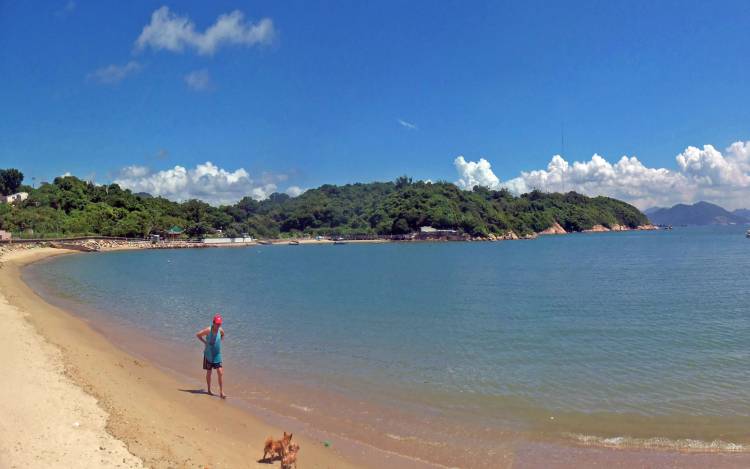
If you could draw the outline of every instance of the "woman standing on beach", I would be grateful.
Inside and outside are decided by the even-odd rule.
[[[222,325],[223,319],[221,315],[217,313],[213,319],[212,325],[199,331],[196,336],[205,346],[204,351],[203,368],[206,372],[207,393],[212,396],[211,387],[212,370],[216,368],[218,377],[221,398],[227,398],[223,391],[222,343],[225,334]]]

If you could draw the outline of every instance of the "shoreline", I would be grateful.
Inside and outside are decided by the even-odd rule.
[[[185,388],[195,384],[195,380],[184,381],[122,350],[76,315],[48,304],[20,279],[20,269],[23,265],[52,256],[70,253],[62,249],[32,249],[12,262],[6,262],[0,273],[0,294],[7,295],[13,304],[33,312],[29,320],[46,339],[62,348],[67,370],[74,382],[99,399],[100,405],[109,415],[107,431],[124,442],[128,449],[151,467],[190,467],[199,464],[211,467],[247,467],[259,458],[258,449],[266,435],[257,428],[266,428],[268,434],[281,433],[258,419],[252,412],[225,405],[219,400],[196,394],[175,392],[178,386]],[[527,441],[512,445],[511,452],[504,460],[500,457],[490,464],[494,467],[519,464],[523,467],[547,467],[552,460],[561,462],[555,467],[585,467],[603,464],[619,467],[647,466],[671,464],[683,467],[748,467],[750,455],[746,453],[666,451],[640,448],[614,448],[588,443],[567,446],[543,441]],[[300,457],[302,467],[357,467],[336,452],[317,443],[300,439],[303,450]],[[395,466],[392,459],[382,459],[364,465],[372,467],[421,467],[414,459]],[[221,411],[222,427],[206,428],[204,414]],[[221,459],[229,452],[243,454],[245,459]],[[212,443],[219,440],[223,442],[215,455],[212,451]],[[80,346],[75,340],[92,340],[88,347]],[[313,446],[320,454],[320,459],[313,460]],[[222,418],[229,414],[230,422],[225,427]],[[248,467],[278,467],[261,464]],[[97,361],[92,352],[104,358]],[[167,420],[168,424],[160,424],[159,418]],[[109,385],[103,381],[112,380],[118,381]],[[39,318],[46,312],[52,317]],[[151,405],[159,412],[149,412]],[[24,288],[12,289],[17,285]]]
[[[343,239],[339,241],[328,238],[286,238],[256,239],[251,241],[231,242],[192,242],[183,240],[175,241],[162,241],[156,244],[142,239],[112,239],[105,237],[90,237],[46,240],[40,239],[31,240],[17,239],[0,243],[0,256],[7,251],[13,251],[15,247],[27,248],[36,247],[49,247],[66,250],[86,252],[97,251],[103,252],[125,250],[158,249],[192,249],[215,248],[235,248],[264,246],[297,245],[371,244],[395,243],[474,242],[488,242],[532,240],[541,236],[558,235],[640,231],[658,231],[662,229],[654,225],[644,225],[634,228],[618,225],[608,228],[602,225],[595,225],[590,229],[579,231],[567,231],[557,223],[545,230],[521,236],[510,230],[502,235],[491,234],[486,237],[465,237],[458,239],[439,237],[414,237],[399,239],[378,238],[366,239]]]
[[[57,392],[56,399],[68,400],[76,392],[84,395],[100,413],[102,424],[95,437],[120,444],[125,452],[117,462],[122,465],[123,456],[133,458],[130,467],[138,467],[139,461],[148,467],[158,468],[179,467],[278,467],[256,462],[261,458],[263,442],[268,435],[281,435],[282,429],[273,427],[244,411],[217,398],[211,398],[197,391],[193,382],[183,382],[148,363],[133,357],[115,346],[81,319],[44,301],[21,280],[20,269],[25,265],[53,256],[72,252],[51,248],[17,250],[0,258],[0,293],[11,307],[18,312],[17,324],[26,323],[31,335],[59,352],[60,362],[56,372],[69,381],[70,390]],[[343,458],[337,449],[326,447],[301,435],[294,435],[301,447],[300,463],[304,467],[362,467]],[[96,444],[94,448],[76,446],[73,442],[62,441],[58,453],[53,452],[51,441],[37,439],[41,451],[49,454],[51,466],[57,464],[60,454],[68,453],[76,462],[68,467],[97,467],[103,457],[88,466],[80,464],[82,454],[89,451],[103,452]],[[10,449],[13,444],[15,429],[18,424],[28,427],[49,425],[52,418],[42,414],[27,417],[21,414],[11,429],[1,426],[0,443]],[[50,464],[33,465],[40,455],[28,453],[22,445],[11,461],[19,467],[50,467]],[[43,399],[50,377],[40,376],[33,368],[19,378],[24,381],[44,380],[38,384]],[[10,396],[4,396],[3,406],[16,407]],[[6,362],[2,367],[23,366],[22,362]]]

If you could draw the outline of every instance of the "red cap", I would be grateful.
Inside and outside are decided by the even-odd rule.
[[[213,318],[213,324],[220,325],[222,324],[223,320],[222,316],[221,315],[217,313]]]

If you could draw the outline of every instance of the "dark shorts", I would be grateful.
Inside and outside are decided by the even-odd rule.
[[[213,363],[208,361],[204,356],[203,363],[203,368],[204,370],[217,369],[222,367],[222,362]]]

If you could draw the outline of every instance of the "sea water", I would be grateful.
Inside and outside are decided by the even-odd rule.
[[[220,311],[226,323],[225,366],[253,390],[238,395],[261,401],[338,432],[407,452],[421,444],[420,457],[455,463],[435,455],[453,453],[456,442],[486,440],[480,445],[490,456],[501,443],[521,436],[589,444],[747,451],[750,443],[750,241],[744,237],[745,227],[732,226],[539,237],[534,241],[270,246],[224,249],[152,250],[68,256],[30,266],[25,277],[45,293],[65,298],[111,319],[112,323],[160,339],[164,346],[193,347],[197,370],[201,351],[193,334]]]

